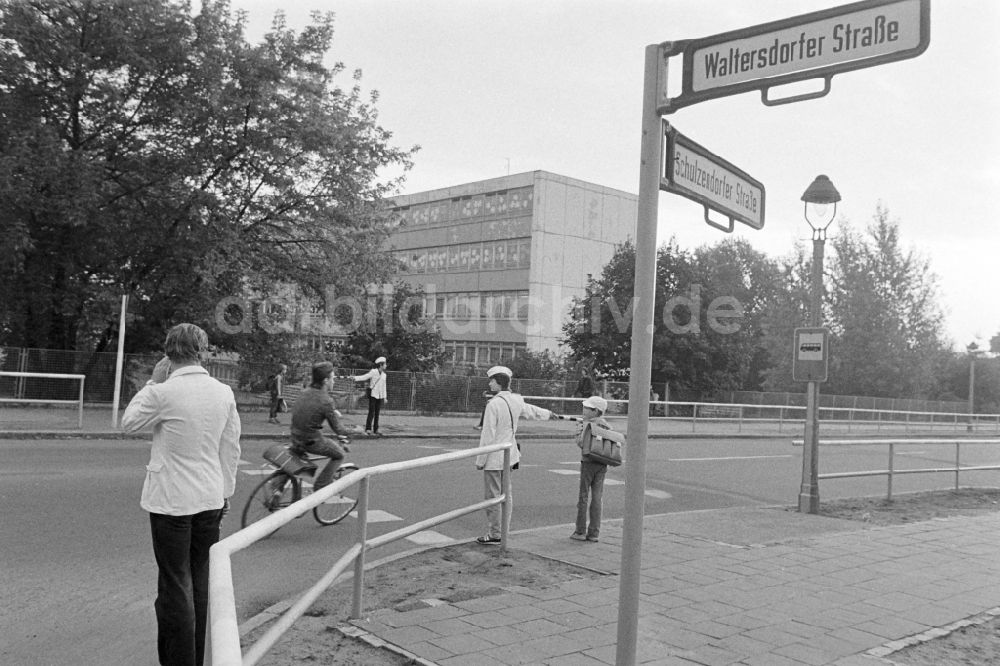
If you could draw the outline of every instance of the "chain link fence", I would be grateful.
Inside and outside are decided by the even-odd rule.
[[[439,373],[389,372],[387,410],[432,414],[481,412],[486,402],[483,392],[488,388],[487,378],[479,375]],[[86,375],[84,401],[91,404],[109,404],[113,403],[117,354],[106,353],[0,347],[0,370],[10,372],[81,374]],[[203,364],[210,374],[233,388],[241,409],[266,409],[269,401],[265,382],[275,367],[210,356]],[[965,412],[967,403],[821,394],[821,406],[892,411]],[[49,400],[76,399],[78,388],[71,382],[29,377],[0,377],[0,398]],[[125,405],[148,379],[160,353],[125,354],[120,401]],[[364,387],[345,377],[363,375],[368,369],[338,368],[333,393],[341,410],[348,412],[366,408]],[[774,393],[735,391],[708,402],[769,406],[805,406],[805,393]],[[576,380],[554,380],[514,378],[511,390],[526,396],[562,398],[572,397],[577,385]],[[292,398],[309,383],[309,366],[290,364],[286,381],[287,392]],[[598,382],[598,390],[606,399],[628,401],[629,382],[604,380]],[[667,394],[666,387],[654,387],[657,400],[690,401],[691,396]],[[612,403],[609,413],[627,414],[627,402]],[[536,400],[540,406],[566,410],[566,401],[553,400],[550,404]],[[665,415],[664,405],[653,405],[650,415]],[[684,416],[671,407],[670,416]]]

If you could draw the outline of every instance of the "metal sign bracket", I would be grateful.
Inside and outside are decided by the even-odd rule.
[[[776,106],[812,99],[820,98],[825,96],[831,91],[832,74],[821,77],[824,79],[824,86],[822,90],[772,99],[768,97],[769,91],[776,88],[780,88],[782,86],[772,86],[761,89],[761,100],[764,105],[769,106]]]

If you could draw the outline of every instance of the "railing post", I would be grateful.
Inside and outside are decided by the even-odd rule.
[[[958,491],[960,486],[960,482],[959,478],[960,474],[959,467],[960,469],[960,449],[961,443],[956,441],[955,446],[955,490]]]
[[[78,420],[78,428],[83,429],[83,415],[84,407],[85,385],[85,377],[81,377],[80,380],[79,397]]]
[[[692,431],[693,433],[696,429],[697,412],[698,404],[694,403],[692,406]]]
[[[466,376],[465,403],[465,412],[471,412],[471,376]]]
[[[512,488],[510,470],[510,462],[511,448],[509,447],[503,451],[504,458],[501,481],[504,496],[504,500],[501,507],[501,552],[506,552],[507,548],[509,532],[509,524],[511,517],[511,496]]]
[[[356,619],[363,617],[363,591],[367,533],[367,514],[369,499],[369,484],[370,478],[366,476],[361,481],[359,485],[359,500],[357,508],[357,521],[356,542],[360,545],[360,550],[355,560],[353,586],[353,594],[351,618]]]
[[[738,427],[738,432],[742,432],[743,417],[744,413],[742,404],[739,406]]]
[[[890,441],[889,446],[888,473],[887,501],[891,501],[892,499],[893,476],[894,466],[894,443]]]

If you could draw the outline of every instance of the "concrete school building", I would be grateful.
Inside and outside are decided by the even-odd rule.
[[[544,171],[535,171],[394,197],[392,210],[400,223],[387,245],[402,266],[401,278],[425,291],[425,313],[436,320],[455,364],[491,365],[513,358],[519,350],[559,352],[563,327],[574,297],[583,297],[588,276],[598,277],[619,243],[634,238],[637,214],[637,195]]]

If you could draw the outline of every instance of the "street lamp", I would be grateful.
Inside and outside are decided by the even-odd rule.
[[[822,327],[823,268],[824,248],[828,228],[835,218],[837,203],[842,199],[827,175],[818,175],[800,198],[804,203],[804,217],[812,229],[813,255],[810,313],[810,327]],[[819,381],[809,381],[807,385],[807,407],[803,449],[802,483],[800,490],[798,507],[800,512],[817,513],[819,509],[819,492],[818,485]]]

